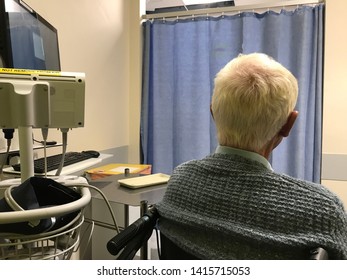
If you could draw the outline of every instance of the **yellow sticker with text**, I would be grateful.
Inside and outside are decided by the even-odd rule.
[[[57,76],[61,76],[61,72],[60,71],[46,70],[39,70],[25,69],[7,68],[0,68],[0,73],[7,74],[14,74],[31,75],[35,74],[42,75]]]

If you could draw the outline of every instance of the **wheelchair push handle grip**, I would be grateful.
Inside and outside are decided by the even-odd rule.
[[[150,211],[143,216],[138,219],[118,234],[108,241],[107,245],[107,249],[111,255],[117,255],[134,237],[141,234],[147,229],[152,229],[156,223],[157,217],[157,211]]]

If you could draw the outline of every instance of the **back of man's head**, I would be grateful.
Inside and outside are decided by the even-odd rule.
[[[220,145],[229,146],[253,151],[257,151],[261,148],[278,133],[286,122],[289,115],[293,110],[296,103],[298,92],[298,86],[296,78],[283,66],[265,54],[255,53],[247,55],[241,55],[229,62],[216,76],[211,108],[217,129],[217,134]]]

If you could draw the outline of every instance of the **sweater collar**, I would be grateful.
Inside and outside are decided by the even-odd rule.
[[[219,145],[216,149],[216,153],[225,154],[231,154],[241,156],[248,159],[258,162],[264,166],[268,169],[272,171],[274,170],[268,160],[264,157],[254,152],[252,152],[245,150],[235,148],[226,146],[223,146]]]

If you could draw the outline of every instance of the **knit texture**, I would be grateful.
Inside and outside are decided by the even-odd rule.
[[[346,213],[340,200],[332,193],[321,185],[296,179],[291,177],[273,172],[259,163],[239,156],[216,153],[201,160],[195,160],[182,164],[175,169],[169,181],[168,188],[162,201],[156,206],[161,217],[159,226],[162,233],[188,252],[197,256],[202,259],[303,259],[308,258],[310,249],[320,246],[328,250],[330,259],[347,259],[347,220]]]

